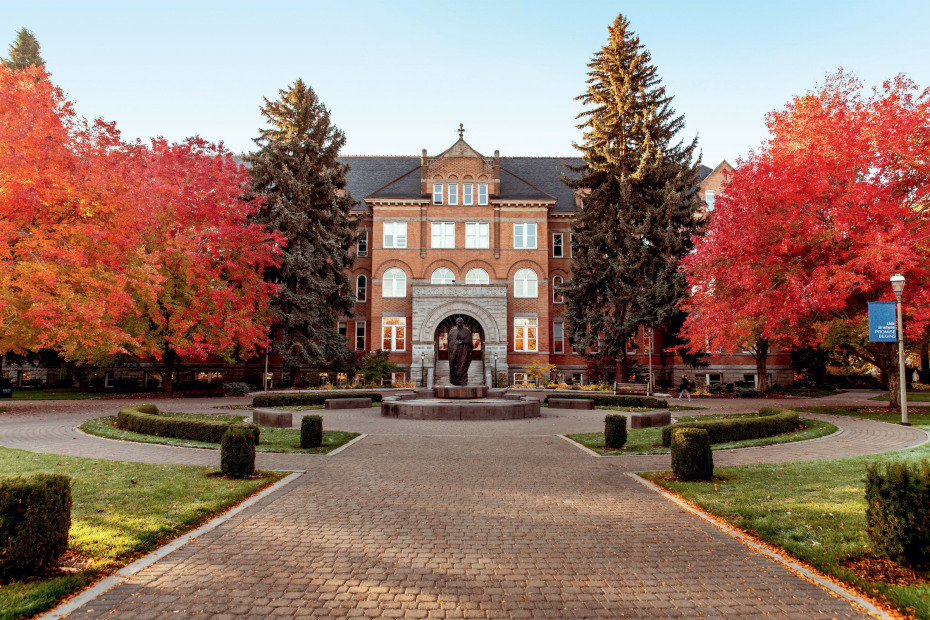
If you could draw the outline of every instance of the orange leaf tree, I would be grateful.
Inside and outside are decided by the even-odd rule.
[[[891,407],[897,406],[896,350],[889,344],[867,342],[867,301],[893,299],[888,277],[899,271],[907,277],[908,334],[921,333],[930,317],[930,229],[927,212],[930,189],[930,94],[900,75],[865,97],[859,81],[840,70],[813,92],[795,98],[784,108],[766,116],[771,138],[739,164],[713,212],[705,236],[696,239],[696,251],[684,261],[683,268],[694,293],[683,304],[689,315],[684,328],[693,348],[731,348],[762,342],[793,345],[816,343],[834,347],[878,366],[892,393]]]

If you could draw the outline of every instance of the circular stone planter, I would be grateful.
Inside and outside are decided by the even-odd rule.
[[[381,408],[381,416],[408,419],[433,420],[499,420],[541,417],[539,399],[532,397],[521,397],[517,400],[494,398],[474,397],[474,393],[484,395],[488,393],[488,388],[484,386],[438,386],[432,390],[418,390],[414,398],[388,397],[383,398]]]

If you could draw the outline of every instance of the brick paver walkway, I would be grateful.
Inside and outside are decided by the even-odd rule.
[[[72,613],[71,618],[156,618],[195,615],[206,618],[342,616],[444,618],[719,617],[866,617],[863,611],[803,579],[623,475],[624,471],[667,466],[667,457],[592,458],[554,435],[602,427],[603,413],[552,411],[538,421],[425,424],[380,419],[375,409],[323,414],[327,427],[372,432],[371,436],[334,458],[299,455],[260,455],[260,466],[307,470],[298,480],[149,567]],[[18,409],[0,418],[0,444],[42,451],[141,461],[217,464],[218,453],[99,440],[74,433],[73,425],[122,405],[110,400]],[[842,418],[843,433],[828,439],[766,448],[714,453],[716,463],[777,462],[894,449],[922,443],[926,435],[917,429]],[[177,401],[159,406],[180,411],[210,410],[216,401]],[[743,401],[741,411],[760,405]]]

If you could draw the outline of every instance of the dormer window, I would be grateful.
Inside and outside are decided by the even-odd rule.
[[[443,184],[434,182],[433,187],[433,205],[443,205]]]

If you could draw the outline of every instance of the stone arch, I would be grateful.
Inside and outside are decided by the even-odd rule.
[[[425,317],[420,326],[414,342],[432,342],[436,331],[442,321],[449,316],[455,314],[466,314],[471,316],[481,325],[484,335],[486,344],[506,344],[506,331],[502,331],[501,327],[487,311],[479,305],[467,300],[454,300],[443,304],[431,310]]]
[[[372,277],[376,277],[377,279],[381,279],[387,270],[394,267],[400,268],[407,276],[408,280],[413,279],[413,271],[409,264],[404,261],[396,259],[392,259],[384,262],[379,265],[376,273],[372,273]]]
[[[500,277],[496,270],[489,262],[479,259],[474,259],[465,263],[461,268],[462,278],[464,279],[469,270],[473,268],[482,268],[488,273],[491,280],[496,280]]]
[[[507,274],[507,279],[511,281],[513,280],[514,276],[519,269],[526,268],[532,269],[537,274],[537,278],[541,281],[546,280],[548,276],[547,270],[543,268],[541,264],[535,261],[524,259],[516,261],[510,265]]]
[[[433,272],[440,267],[445,267],[451,270],[455,276],[456,280],[458,280],[460,276],[459,269],[454,263],[446,259],[438,259],[425,266],[421,279],[425,281],[430,281]]]

